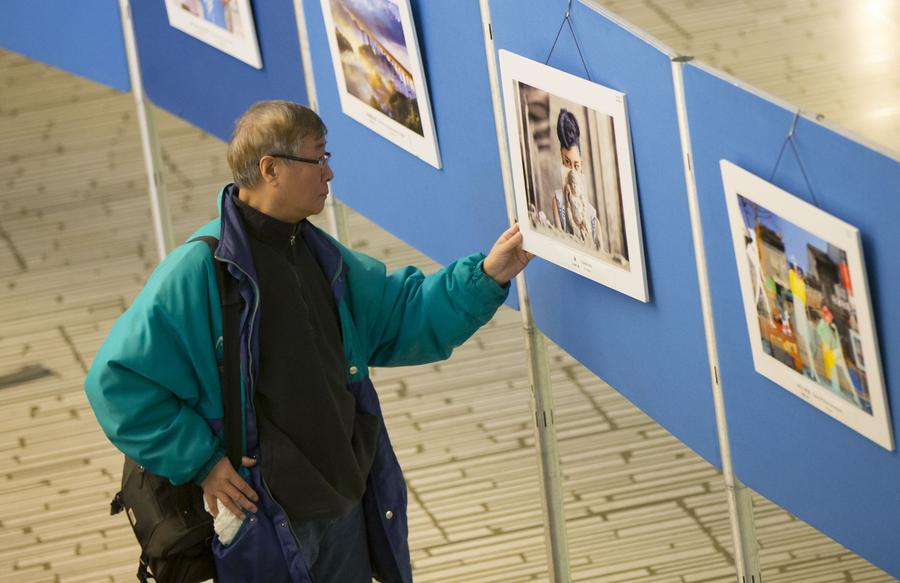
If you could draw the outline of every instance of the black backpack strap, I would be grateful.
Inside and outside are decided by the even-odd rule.
[[[236,470],[241,468],[241,460],[243,453],[243,417],[241,393],[240,358],[240,317],[242,301],[237,280],[228,273],[227,264],[214,258],[214,262],[222,312],[222,321],[224,358],[220,373],[222,392],[224,432],[223,440],[227,456]],[[214,257],[218,241],[215,237],[201,236],[190,241],[205,241]]]
[[[142,583],[149,583],[150,579],[157,581],[153,574],[149,571],[149,557],[146,552],[142,552],[139,561],[139,567],[136,575],[139,582]]]

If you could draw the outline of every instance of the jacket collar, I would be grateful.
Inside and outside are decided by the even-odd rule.
[[[257,280],[248,238],[242,223],[241,212],[235,202],[239,188],[233,183],[224,187],[219,194],[218,203],[220,211],[220,237],[215,256],[235,264],[255,281]],[[349,270],[342,258],[341,251],[330,238],[306,220],[300,222],[299,233],[310,248],[332,287],[337,302],[341,301],[345,288],[345,279]],[[232,273],[237,278],[240,274]]]
[[[299,235],[302,222],[293,223],[283,222],[252,207],[234,195],[232,200],[240,215],[245,232],[250,237],[282,251],[289,246],[293,237]]]
[[[254,267],[248,239],[241,222],[240,213],[234,202],[234,197],[238,191],[238,187],[232,183],[223,188],[219,195],[220,221],[220,230],[219,243],[215,252],[216,257],[227,261],[237,266],[239,270],[246,274],[255,281],[258,279]],[[231,273],[240,279],[241,275],[237,273]]]

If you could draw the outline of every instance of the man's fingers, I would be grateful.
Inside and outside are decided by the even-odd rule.
[[[244,514],[240,507],[231,500],[227,498],[220,500],[225,507],[235,516],[238,518],[243,518]]]
[[[256,505],[243,494],[239,494],[237,499],[235,500],[241,508],[246,510],[252,513],[256,513],[258,510]]]
[[[234,486],[243,494],[254,501],[258,501],[258,496],[251,486],[244,480],[240,476],[236,476],[231,482],[233,486]]]
[[[229,484],[225,489],[225,493],[228,498],[239,507],[254,513],[257,512],[257,507],[240,490],[233,485]]]
[[[250,500],[257,501],[258,496],[251,486],[236,472],[226,457],[221,459],[203,482],[204,497],[211,514],[216,518],[220,511],[226,509],[239,518],[243,518],[244,514],[242,508],[254,513],[257,512],[257,506]],[[253,466],[257,461],[249,457],[242,457],[243,466]]]
[[[243,456],[242,459],[242,465],[246,467],[250,467],[254,466],[257,462],[258,461],[254,458]]]
[[[218,508],[217,497],[204,494],[204,498],[206,502],[210,512],[214,518],[217,517],[219,510]]]
[[[522,233],[518,231],[513,232],[515,233],[510,233],[508,237],[503,241],[503,244],[508,245],[514,245],[517,241],[521,241],[523,237]]]
[[[226,485],[223,489],[221,495],[219,496],[220,502],[230,510],[238,517],[243,517],[244,514],[241,506],[245,506],[244,502],[245,498],[237,489],[230,485]],[[247,500],[246,505],[252,505]]]
[[[516,231],[516,232],[510,235],[506,240],[501,243],[502,247],[506,250],[510,250],[520,246],[523,240],[523,236],[521,232]]]
[[[519,232],[519,225],[515,224],[507,229],[498,239],[498,243],[501,243],[507,240],[514,235]]]

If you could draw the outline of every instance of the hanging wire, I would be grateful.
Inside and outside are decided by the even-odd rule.
[[[821,207],[799,154],[794,138],[797,123],[802,112],[798,108],[793,118],[792,123],[783,143],[776,160],[775,165],[768,181],[772,182],[776,174],[786,148],[790,144],[791,148],[798,163],[799,167],[815,206]]]
[[[580,58],[586,73],[589,80],[593,81],[587,65],[579,42],[574,30],[571,19],[571,9],[573,0],[568,0],[567,6],[563,21],[561,23],[551,48],[544,62],[545,65],[548,64],[551,57],[556,47],[564,26],[568,25],[570,31]]]

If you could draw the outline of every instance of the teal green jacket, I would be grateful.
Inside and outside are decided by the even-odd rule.
[[[175,249],[156,269],[129,309],[117,320],[95,358],[85,382],[85,390],[100,425],[115,446],[150,471],[165,476],[175,484],[201,481],[224,454],[219,435],[223,413],[217,365],[222,357],[222,324],[213,258],[204,242],[188,242]],[[410,365],[441,360],[491,318],[509,291],[484,274],[482,254],[465,257],[426,277],[411,266],[388,274],[383,263],[343,246],[310,224],[303,234],[330,282],[338,306],[348,373],[348,389],[355,395],[359,409],[381,417],[380,405],[367,373],[370,366]],[[247,239],[227,189],[220,216],[194,233],[191,238],[205,235],[219,238],[214,260],[227,262],[230,273],[238,279],[244,304],[241,322],[241,359],[247,454],[259,451],[253,411],[253,386],[258,366],[258,288]],[[403,541],[389,545],[403,575],[395,579],[407,581],[408,549],[405,544],[405,485],[382,419],[382,430],[369,480],[373,497],[383,490],[383,500],[397,500],[401,487],[404,509],[396,508],[388,514],[401,512]],[[266,490],[256,467],[250,478],[257,489]],[[268,501],[273,521],[283,514],[275,501]],[[378,514],[381,501],[372,499],[372,513]],[[305,581],[298,574],[285,581]]]

